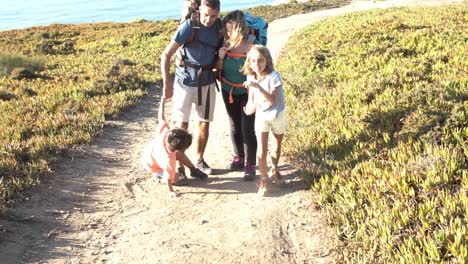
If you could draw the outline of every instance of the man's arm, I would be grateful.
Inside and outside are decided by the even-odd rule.
[[[180,46],[176,41],[172,40],[170,42],[163,52],[161,56],[161,68],[163,83],[163,98],[168,99],[172,97],[173,93],[173,83],[171,82],[170,75],[170,62],[172,57],[178,49]]]

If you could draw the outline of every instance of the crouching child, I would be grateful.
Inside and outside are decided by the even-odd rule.
[[[158,118],[159,122],[158,129],[159,137],[151,141],[145,148],[142,158],[142,162],[145,169],[149,172],[156,174],[162,174],[163,180],[167,181],[168,190],[171,197],[178,197],[180,194],[176,191],[173,188],[174,183],[177,182],[176,165],[176,152],[180,151],[183,152],[192,144],[192,135],[185,130],[177,128],[171,130],[165,118],[164,107],[166,99],[162,98],[159,108]]]

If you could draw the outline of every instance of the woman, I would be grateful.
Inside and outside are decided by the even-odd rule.
[[[254,129],[255,115],[247,116],[243,110],[248,100],[248,96],[247,89],[242,85],[246,80],[246,76],[240,72],[241,69],[245,62],[247,53],[252,45],[257,43],[254,35],[249,33],[243,12],[237,10],[230,13],[222,19],[225,29],[225,45],[220,49],[218,54],[219,58],[217,68],[221,70],[222,94],[230,122],[231,138],[235,155],[232,161],[226,168],[232,171],[239,171],[244,170],[244,180],[249,181],[255,179],[255,173],[257,142]]]

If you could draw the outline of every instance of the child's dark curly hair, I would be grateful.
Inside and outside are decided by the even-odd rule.
[[[183,129],[175,128],[177,129],[171,129],[168,134],[167,140],[168,146],[172,151],[186,150],[192,143],[192,135],[185,130]]]

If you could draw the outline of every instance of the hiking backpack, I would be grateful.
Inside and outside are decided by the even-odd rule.
[[[257,44],[267,45],[267,32],[268,24],[263,18],[258,16],[254,16],[247,12],[243,14],[247,25],[249,32],[246,51],[242,53],[237,53],[228,51],[226,55],[228,57],[242,58],[246,57],[246,55],[250,50],[256,39]],[[234,83],[229,81],[219,72],[218,78],[220,81],[229,85],[232,87],[229,93],[229,103],[233,103],[233,98],[232,94],[234,88],[244,88],[243,83]]]
[[[250,50],[255,41],[259,44],[266,46],[267,42],[267,32],[268,24],[263,18],[258,16],[254,16],[247,12],[243,14],[246,22],[249,33],[247,45],[248,45],[245,53],[236,53],[228,51],[226,56],[231,57],[241,58],[242,57],[246,57],[246,55]],[[226,42],[225,45],[226,47]]]
[[[259,43],[265,46],[266,46],[267,42],[267,34],[268,24],[262,17],[258,16],[254,16],[247,12],[244,14],[247,25],[247,27],[250,29],[250,33],[254,35]]]

